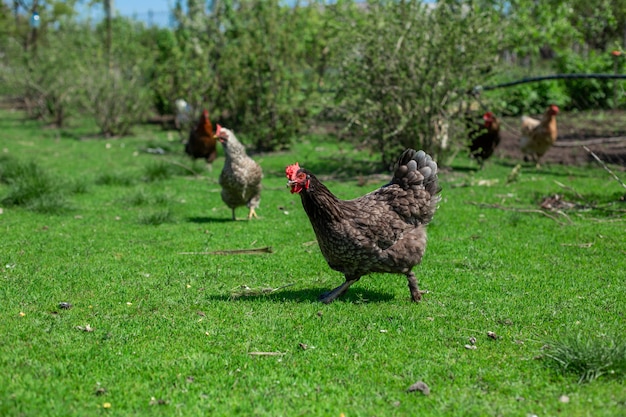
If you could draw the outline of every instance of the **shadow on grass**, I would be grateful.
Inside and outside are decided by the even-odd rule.
[[[187,218],[187,220],[192,223],[202,224],[211,223],[223,223],[232,222],[234,221],[230,218],[226,218],[222,217],[220,218],[206,217],[191,217]]]
[[[302,289],[296,290],[284,289],[271,293],[259,293],[240,295],[227,294],[209,295],[209,300],[220,301],[245,302],[257,302],[260,300],[274,302],[283,302],[288,301],[306,303],[315,303],[324,304],[318,301],[318,297],[325,292],[325,290],[313,289]],[[352,289],[333,302],[335,303],[350,303],[354,304],[371,303],[388,302],[394,299],[393,295],[365,289]]]

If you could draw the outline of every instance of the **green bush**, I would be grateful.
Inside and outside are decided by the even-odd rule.
[[[433,8],[421,2],[397,2],[380,0],[368,2],[368,9],[349,16],[346,28],[352,28],[344,34],[344,55],[338,64],[336,105],[334,110],[347,121],[354,137],[380,154],[384,165],[393,162],[401,148],[411,147],[425,150],[438,159],[449,149],[448,136],[449,112],[458,110],[458,102],[467,99],[463,93],[478,84],[497,62],[496,47],[498,28],[496,16],[481,9],[473,2],[464,2],[463,6],[453,1],[440,1]]]
[[[613,107],[613,93],[614,81],[603,79],[572,79],[563,81],[566,94],[570,97],[571,103],[571,107],[579,110],[596,109],[607,109]],[[623,57],[614,57],[610,54],[605,52],[599,53],[592,51],[586,57],[573,53],[567,53],[558,57],[555,62],[555,67],[558,72],[568,74],[599,73],[610,74],[615,72],[619,73],[623,73],[626,66]],[[623,87],[623,81],[618,81]]]
[[[539,114],[543,113],[549,104],[556,104],[564,109],[571,107],[570,102],[570,98],[567,93],[563,80],[546,80],[544,81],[527,83],[509,87],[489,91],[484,94],[493,102],[497,104],[497,109],[502,115],[517,116],[524,114]],[[507,73],[507,78],[502,80],[502,82],[510,81],[515,76]],[[494,81],[496,85],[500,81]],[[521,79],[523,75],[517,76]]]

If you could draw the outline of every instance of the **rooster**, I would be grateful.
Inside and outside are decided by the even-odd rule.
[[[432,219],[440,199],[436,163],[425,152],[406,149],[395,164],[393,177],[390,183],[359,198],[351,200],[339,200],[309,171],[296,164],[288,166],[286,172],[291,193],[299,194],[305,211],[309,218],[318,241],[320,249],[329,266],[345,275],[345,282],[331,291],[320,296],[320,301],[328,304],[347,291],[349,287],[365,275],[375,272],[403,274],[407,277],[411,297],[414,302],[421,301],[421,294],[412,268],[420,263],[426,247],[426,226]]]
[[[196,126],[190,133],[189,138],[185,146],[185,152],[194,159],[204,158],[206,161],[208,170],[212,170],[212,162],[217,158],[216,139],[213,130],[212,124],[210,120],[208,111],[204,109]]]
[[[520,140],[520,147],[525,156],[523,156],[526,161],[528,156],[536,163],[538,169],[540,166],[540,159],[554,144],[558,135],[556,116],[559,112],[559,108],[555,105],[549,105],[541,120],[539,120],[526,116],[522,116],[521,125],[521,132],[522,136]]]
[[[482,117],[482,121],[478,122],[468,114],[466,120],[470,140],[469,147],[470,155],[477,160],[481,167],[484,165],[484,161],[488,159],[493,153],[500,142],[499,121],[492,112],[486,112]]]
[[[235,212],[235,208],[246,205],[249,209],[248,219],[259,217],[254,210],[259,207],[260,200],[261,182],[263,175],[260,165],[248,156],[244,147],[230,130],[222,127],[218,124],[215,136],[223,144],[225,151],[225,161],[224,166],[219,178],[219,183],[222,187],[221,196],[223,201],[232,211],[232,219],[236,221]]]

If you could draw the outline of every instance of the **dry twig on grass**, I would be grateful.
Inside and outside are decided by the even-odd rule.
[[[608,167],[597,155],[586,146],[582,146],[587,152],[591,154],[591,155],[608,173],[626,189],[626,184],[609,168]]]
[[[197,177],[202,175],[201,174],[196,172],[192,169],[183,164],[173,160],[168,160],[168,162],[172,164],[180,167],[188,171]]]
[[[180,255],[232,255],[249,254],[253,254],[274,253],[273,248],[269,246],[268,247],[248,249],[223,250],[212,251],[206,252],[179,252]]]
[[[551,219],[556,222],[560,225],[566,225],[557,218],[542,210],[536,209],[524,209],[512,207],[508,207],[502,206],[498,204],[491,204],[472,202],[467,202],[470,204],[483,208],[490,208],[502,210],[507,211],[511,211],[523,213],[536,213],[541,214]],[[564,212],[558,211],[559,214],[564,215]],[[565,216],[570,222],[569,217]]]
[[[246,285],[242,285],[236,289],[231,290],[231,298],[238,298],[244,296],[249,296],[268,295],[288,287],[295,285],[295,283],[290,283],[275,288],[269,287],[252,288]]]

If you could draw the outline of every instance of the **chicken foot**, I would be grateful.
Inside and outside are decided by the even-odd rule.
[[[258,215],[256,213],[254,208],[252,207],[250,207],[248,217],[247,217],[249,221],[252,218],[258,218]]]
[[[346,292],[351,285],[358,281],[361,278],[359,277],[355,279],[346,278],[346,281],[331,291],[323,294],[319,297],[319,301],[324,302],[322,303],[328,304],[334,301],[338,297]]]
[[[411,293],[411,295],[412,301],[417,302],[421,301],[422,295],[424,293],[426,293],[426,291],[421,291],[418,287],[417,280],[414,273],[410,272],[406,274],[408,282],[408,286]]]

